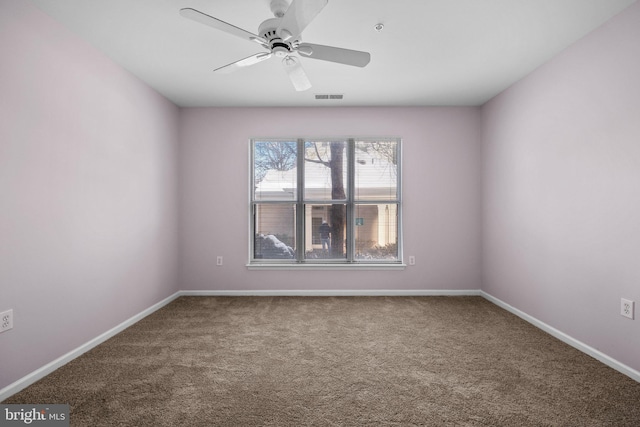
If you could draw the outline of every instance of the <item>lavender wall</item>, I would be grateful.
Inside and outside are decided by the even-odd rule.
[[[585,38],[483,107],[483,290],[573,337],[635,369],[640,371],[640,329],[637,322],[620,316],[620,297],[640,301],[640,6],[639,2]]]
[[[180,153],[180,287],[185,290],[259,290],[444,289],[451,290],[480,288],[480,182],[479,108],[307,108],[297,109],[275,108],[203,108],[181,110]],[[247,271],[249,235],[248,226],[249,137],[319,136],[367,136],[398,136],[403,138],[404,246],[405,255],[416,255],[416,265],[400,271]],[[216,255],[224,256],[224,266],[215,266]]]
[[[177,268],[176,147],[178,127],[178,109],[25,1],[2,1],[0,8],[0,311],[13,308],[15,329],[0,334],[0,389],[95,337],[175,292]]]

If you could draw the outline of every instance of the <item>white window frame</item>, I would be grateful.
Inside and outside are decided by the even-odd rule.
[[[364,137],[335,137],[330,138],[250,138],[249,144],[249,249],[247,269],[299,269],[318,270],[375,269],[393,270],[404,269],[406,265],[403,260],[402,183],[402,140],[398,137],[382,137],[378,138]],[[346,259],[305,259],[305,238],[313,238],[305,234],[305,210],[307,205],[315,205],[332,204],[326,200],[304,200],[305,164],[304,148],[307,141],[341,141],[346,141],[347,171],[347,199],[343,202],[347,205],[346,224]],[[297,142],[297,193],[295,198],[289,202],[272,202],[255,200],[255,170],[254,147],[256,142]],[[397,143],[397,175],[396,179],[397,195],[396,200],[355,200],[355,145],[356,141],[392,141]],[[355,206],[368,205],[393,204],[397,206],[397,259],[387,261],[379,259],[373,260],[355,259]],[[268,259],[254,258],[255,250],[255,212],[257,204],[288,203],[295,205],[296,255],[295,259]]]

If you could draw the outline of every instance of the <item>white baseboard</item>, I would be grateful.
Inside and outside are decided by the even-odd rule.
[[[2,401],[32,384],[64,365],[112,337],[152,313],[173,301],[179,296],[179,293],[175,293],[141,312],[84,344],[69,352],[13,383],[0,390],[0,401]]]
[[[180,296],[481,296],[480,290],[474,290],[221,290],[217,291],[195,290],[184,290],[179,292]]]
[[[480,295],[489,301],[506,310],[528,322],[558,339],[614,369],[640,383],[640,372],[620,362],[592,347],[545,323],[497,298],[481,290]]]

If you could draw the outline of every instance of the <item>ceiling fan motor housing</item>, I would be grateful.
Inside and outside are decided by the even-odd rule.
[[[278,57],[285,57],[292,52],[292,43],[284,41],[277,33],[276,31],[280,24],[281,20],[280,18],[272,18],[262,22],[259,28],[258,33],[261,37],[267,41],[272,52],[272,53]],[[300,40],[294,40],[293,43],[296,43]]]

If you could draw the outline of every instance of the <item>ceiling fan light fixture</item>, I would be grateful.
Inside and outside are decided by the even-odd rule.
[[[289,56],[290,52],[290,50],[285,46],[275,46],[272,50],[272,52],[276,57],[285,58]]]

